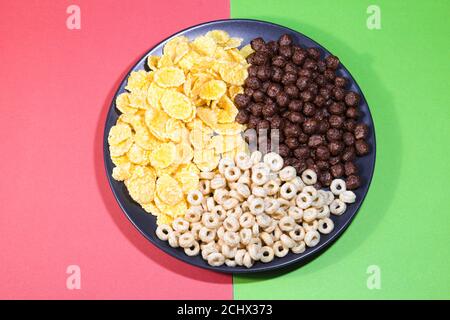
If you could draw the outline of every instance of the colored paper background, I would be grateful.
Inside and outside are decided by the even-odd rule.
[[[229,3],[225,1],[158,1],[136,0],[126,2],[117,0],[99,1],[84,0],[68,1],[37,0],[33,1],[0,1],[0,65],[1,151],[2,155],[0,189],[0,298],[114,299],[118,298],[133,299],[232,299],[231,277],[192,267],[169,256],[150,244],[132,225],[121,211],[108,185],[103,163],[102,144],[105,117],[113,94],[125,74],[138,58],[159,41],[183,28],[209,20],[229,17]],[[66,7],[75,3],[81,8],[81,30],[66,29]],[[78,265],[81,271],[81,290],[68,290],[66,286],[66,270],[69,265]]]
[[[367,99],[375,122],[377,143],[377,158],[374,178],[368,195],[356,218],[345,233],[332,247],[310,263],[296,270],[253,276],[234,276],[235,299],[252,299],[375,298],[394,299],[411,298],[450,298],[450,252],[448,248],[450,228],[450,209],[449,194],[450,167],[448,157],[450,153],[450,119],[448,77],[450,70],[449,18],[450,2],[445,0],[422,1],[362,0],[331,1],[321,0],[245,0],[231,0],[231,17],[260,19],[278,23],[297,30],[314,39],[339,57],[358,82]],[[377,5],[381,10],[381,30],[369,30],[366,26],[368,5]],[[381,288],[369,290],[367,286],[367,269],[380,271]]]

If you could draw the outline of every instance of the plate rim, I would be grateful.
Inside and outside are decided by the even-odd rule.
[[[332,236],[324,242],[320,242],[317,246],[308,249],[302,254],[294,258],[284,262],[272,265],[271,263],[264,264],[262,268],[252,269],[254,268],[236,268],[225,266],[216,267],[206,264],[200,265],[189,259],[189,256],[177,255],[173,252],[180,248],[170,248],[174,250],[167,250],[163,248],[152,238],[147,235],[132,219],[124,206],[120,200],[113,185],[112,174],[108,172],[108,166],[107,162],[111,161],[107,152],[109,146],[107,142],[108,132],[108,120],[114,109],[114,101],[118,94],[120,89],[124,84],[132,71],[149,55],[149,53],[162,44],[184,32],[194,30],[198,28],[221,23],[231,22],[235,23],[242,22],[251,22],[274,26],[299,35],[306,38],[321,48],[325,49],[327,53],[333,54],[327,48],[308,36],[299,31],[283,25],[259,19],[241,18],[224,19],[212,20],[194,25],[180,30],[163,39],[154,45],[138,58],[132,66],[128,68],[124,76],[115,90],[104,120],[103,141],[103,157],[104,167],[109,186],[122,212],[143,237],[158,249],[172,257],[196,267],[225,274],[239,274],[262,273],[278,271],[297,265],[301,267],[302,262],[305,264],[311,261],[332,246],[345,232],[361,208],[368,193],[375,173],[377,153],[376,133],[375,126],[369,104],[365,96],[363,91],[350,71],[341,61],[342,68],[347,72],[353,82],[357,87],[367,105],[368,116],[372,125],[371,129],[373,137],[373,144],[371,147],[372,158],[373,158],[370,175],[360,203],[354,212]],[[142,209],[144,214],[148,214]]]

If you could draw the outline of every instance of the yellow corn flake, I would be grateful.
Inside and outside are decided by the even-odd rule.
[[[169,117],[164,111],[157,109],[153,109],[146,110],[145,117],[145,122],[151,133],[157,138],[164,141],[168,139],[166,139],[166,134],[165,127]]]
[[[177,87],[183,84],[185,80],[185,76],[183,71],[179,68],[175,67],[165,67],[155,71],[154,79],[156,84],[162,88]]]
[[[230,38],[225,44],[224,48],[226,49],[230,49],[239,47],[241,44],[243,40],[242,38]]]
[[[133,144],[133,139],[132,137],[123,141],[116,145],[110,145],[109,147],[110,155],[114,157],[116,157],[124,155],[130,149]]]
[[[182,143],[177,144],[176,149],[177,147],[177,153],[181,164],[186,164],[190,163],[193,157],[193,150],[189,143],[184,142],[180,142]]]
[[[201,162],[195,163],[199,170],[203,172],[210,172],[216,169],[220,160],[220,156],[218,155],[214,155],[214,157],[210,160],[212,161],[205,162]]]
[[[235,135],[241,133],[245,130],[244,126],[236,122],[231,123],[217,124],[212,127],[216,133],[217,133],[221,135]]]
[[[137,166],[133,171],[131,177],[125,181],[125,185],[126,185],[130,195],[133,199],[140,204],[147,204],[152,202],[154,198],[155,188],[155,180],[156,178],[154,170],[148,167],[141,166]]]
[[[230,135],[226,136],[218,135],[214,136],[211,140],[211,146],[214,147],[216,153],[219,154],[230,151],[240,146],[244,141],[241,135],[239,134],[237,135]]]
[[[150,69],[151,70],[157,70],[158,68],[157,66],[160,59],[160,57],[158,56],[151,55],[147,57],[147,65]]]
[[[244,92],[243,88],[240,86],[235,86],[233,85],[229,87],[228,92],[230,98],[234,101],[234,99],[236,95]]]
[[[181,93],[174,91],[166,91],[163,95],[160,102],[163,109],[169,116],[176,119],[185,120],[189,119],[192,114],[194,107],[188,97]]]
[[[129,106],[138,109],[143,109],[145,110],[150,108],[150,104],[147,102],[147,98],[148,90],[149,87],[146,86],[142,89],[136,90],[131,93],[129,97]]]
[[[254,52],[254,50],[252,49],[250,44],[248,44],[246,45],[240,49],[240,54],[241,54],[243,58],[247,58],[248,56]]]
[[[162,214],[167,217],[162,219],[167,219],[172,218],[183,217],[185,214],[187,210],[187,204],[185,199],[184,198],[176,204],[174,205],[169,205],[162,201],[156,194],[155,199],[155,204],[160,211],[164,213]],[[159,215],[158,218],[160,217]]]
[[[219,72],[223,80],[228,83],[232,85],[236,85],[240,86],[243,85],[245,80],[248,76],[248,72],[246,68],[240,64],[236,63],[229,63],[225,65],[221,65]]]
[[[178,36],[171,39],[164,45],[163,52],[164,56],[168,56],[173,62],[177,54],[177,48],[178,48],[183,44],[188,44],[188,38],[184,36]]]
[[[197,164],[198,163],[210,162],[214,162],[214,158],[216,157],[215,150],[213,147],[209,147],[211,148],[203,149],[194,149],[194,153],[193,162]]]
[[[131,92],[144,89],[144,87],[149,85],[150,83],[150,75],[144,70],[141,70],[137,71],[132,71],[128,79],[125,89]]]
[[[171,225],[174,219],[171,217],[163,213],[159,214],[158,214],[156,223],[157,223],[158,227],[160,225]]]
[[[127,156],[125,155],[121,155],[123,156],[111,156],[112,163],[116,166],[119,166],[123,164],[128,163],[130,162]]]
[[[199,95],[202,99],[209,100],[215,100],[220,99],[225,93],[227,88],[226,83],[220,80],[210,80],[203,85],[200,90]]]
[[[197,108],[197,115],[204,123],[210,127],[214,128],[217,124],[218,123],[217,114],[212,110],[210,108],[200,107],[201,108]]]
[[[129,159],[132,163],[145,166],[146,165],[150,162],[150,151],[144,149],[138,145],[137,144],[133,144],[129,151],[128,150],[127,155]]]
[[[217,44],[222,45],[228,42],[230,38],[229,34],[225,31],[221,30],[212,30],[208,32],[207,32],[205,36],[208,37],[212,38]]]
[[[170,118],[166,123],[165,129],[167,138],[174,142],[179,143],[181,140],[183,129],[185,127],[183,122],[179,120],[174,118]]]
[[[196,129],[191,130],[189,136],[189,140],[193,147],[200,150],[207,148],[208,145],[212,135],[212,132],[208,131],[204,131],[200,129],[196,128]]]
[[[230,123],[234,122],[235,118],[238,113],[238,110],[234,104],[228,96],[225,95],[219,100],[218,104],[217,113],[218,123]]]
[[[158,207],[152,202],[151,202],[147,204],[141,204],[141,206],[146,212],[158,217],[163,213],[158,209]]]
[[[173,66],[173,62],[170,56],[166,55],[164,55],[159,59],[157,67],[160,69],[161,68]]]
[[[132,136],[132,132],[130,126],[125,124],[118,124],[110,128],[110,130],[108,136],[108,141],[109,145],[117,145],[123,141],[131,137]]]
[[[142,148],[146,150],[151,150],[155,149],[160,143],[160,140],[153,135],[143,124],[142,126],[136,127],[140,129],[138,129],[134,137],[135,143]]]
[[[180,202],[183,198],[183,194],[182,189],[178,181],[174,178],[169,175],[165,174],[157,178],[156,185],[156,193],[159,199],[161,199],[164,203],[172,206]]]
[[[129,100],[130,93],[126,92],[125,93],[121,93],[121,94],[117,96],[116,101],[116,106],[118,110],[124,114],[135,114],[138,110],[138,109],[131,106],[130,105],[130,98]]]
[[[152,83],[151,83],[147,91],[147,101],[150,106],[156,109],[160,109],[160,100],[165,91],[164,89],[160,87],[154,82]]]
[[[227,54],[228,53],[230,57],[232,62],[236,62],[240,64],[245,65],[246,64],[246,60],[240,53],[238,49],[234,48],[233,49],[227,50]]]
[[[212,38],[205,36],[199,36],[191,43],[193,48],[199,53],[205,55],[205,56],[209,56],[213,55],[216,48],[216,43]]]
[[[165,168],[169,166],[175,162],[176,160],[176,148],[174,143],[173,142],[169,142],[167,143],[163,143],[161,144],[151,152],[150,157],[150,162],[153,167],[158,168]]]
[[[129,163],[125,163],[118,165],[113,168],[112,175],[113,178],[118,181],[123,181],[130,178],[132,176],[132,172],[134,168],[134,166],[132,163],[128,162]]]

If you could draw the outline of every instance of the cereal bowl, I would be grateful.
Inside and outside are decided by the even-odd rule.
[[[252,39],[259,37],[269,40],[274,40],[286,33],[292,36],[295,43],[303,46],[320,48],[326,55],[330,54],[327,50],[317,43],[298,32],[282,26],[262,21],[239,19],[229,19],[209,22],[189,28],[179,32],[159,43],[144,55],[130,70],[120,85],[115,95],[106,119],[104,138],[104,158],[106,171],[111,188],[120,206],[128,218],[147,239],[163,251],[183,261],[196,266],[220,272],[235,273],[244,273],[274,270],[295,264],[300,264],[310,260],[332,244],[346,229],[358,211],[368,191],[374,170],[375,160],[375,141],[374,126],[367,103],[359,87],[347,69],[341,63],[337,73],[348,78],[350,82],[349,86],[351,90],[357,92],[361,97],[360,109],[361,113],[360,120],[369,127],[369,134],[367,141],[371,148],[369,155],[356,159],[356,163],[361,170],[361,186],[353,192],[356,194],[356,201],[348,205],[345,214],[333,218],[334,230],[327,234],[322,235],[318,244],[299,254],[289,253],[283,257],[275,259],[268,263],[256,262],[250,269],[242,266],[230,267],[225,265],[211,266],[200,255],[194,256],[187,256],[184,251],[179,248],[173,248],[165,241],[160,240],[155,233],[157,226],[155,217],[145,212],[130,196],[123,182],[114,180],[112,176],[112,172],[114,165],[111,160],[110,150],[108,146],[108,134],[116,122],[120,114],[116,108],[116,98],[125,91],[128,77],[132,71],[147,69],[146,60],[149,55],[161,55],[163,47],[166,43],[175,37],[182,36],[193,39],[212,30],[224,30],[234,37],[238,37],[243,39],[242,45],[248,44]]]

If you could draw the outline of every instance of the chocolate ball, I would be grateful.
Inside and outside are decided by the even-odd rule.
[[[244,108],[248,105],[251,100],[252,99],[248,96],[240,93],[236,95],[234,99],[234,102],[239,109]]]
[[[330,170],[331,174],[334,178],[338,178],[343,176],[345,172],[344,167],[344,165],[340,163],[339,163],[332,166],[331,166]]]
[[[289,110],[297,112],[302,110],[303,102],[300,100],[291,100],[288,106]]]
[[[259,88],[261,85],[261,81],[256,77],[248,77],[245,81],[245,85],[250,88],[254,90],[259,89]]]
[[[331,141],[328,145],[329,150],[331,155],[333,156],[337,156],[340,154],[341,154],[345,147],[344,143],[340,141]]]
[[[348,161],[344,163],[345,174],[346,176],[355,175],[358,173],[358,169],[356,165],[352,162],[350,161]]]
[[[345,181],[346,181],[346,188],[349,190],[353,190],[358,188],[361,184],[361,180],[359,176],[355,175],[351,175],[347,177]]]
[[[326,136],[327,140],[331,142],[332,141],[337,141],[341,140],[343,135],[341,130],[340,130],[336,128],[331,128],[327,131]]]
[[[284,158],[288,157],[291,153],[291,151],[288,146],[284,144],[281,144],[280,143],[278,152],[280,156]]]
[[[316,112],[316,108],[314,104],[309,102],[305,102],[303,106],[303,107],[302,111],[305,116],[312,117]]]
[[[293,42],[292,37],[288,34],[284,34],[281,36],[280,37],[278,41],[278,43],[280,46],[287,45],[291,45]]]
[[[325,61],[327,65],[327,67],[333,70],[336,70],[338,67],[340,62],[338,57],[331,55],[330,55],[326,57]]]
[[[358,106],[360,100],[360,96],[356,92],[352,92],[352,91],[345,95],[345,103],[349,106],[354,107]]]
[[[316,148],[321,145],[325,142],[323,137],[320,135],[311,135],[308,141],[308,146],[312,148]]]
[[[296,157],[299,159],[306,159],[310,157],[311,156],[310,149],[306,146],[301,146],[299,147],[293,151],[295,157]]]
[[[369,130],[367,125],[362,123],[358,124],[356,124],[354,128],[354,132],[356,140],[357,139],[364,139],[368,136],[368,132]]]
[[[363,140],[363,139],[359,139],[355,141],[355,145],[356,153],[358,156],[363,156],[368,154],[370,150],[369,146],[366,141]]]
[[[342,137],[343,141],[345,145],[350,146],[354,144],[355,143],[355,139],[354,135],[350,132],[345,132]]]
[[[238,122],[240,124],[247,124],[249,120],[249,115],[247,111],[243,109],[240,109],[238,113],[235,118],[236,122]]]
[[[291,150],[293,150],[299,147],[300,144],[297,138],[295,137],[287,137],[284,142]]]
[[[276,83],[271,83],[268,87],[266,93],[268,96],[272,98],[276,98],[282,91],[282,86]]]
[[[296,137],[299,135],[300,131],[300,130],[299,126],[293,123],[289,122],[284,125],[283,132],[286,137]]]
[[[250,43],[251,47],[253,50],[258,51],[264,48],[266,44],[263,38],[261,37],[260,37],[253,39]]]
[[[329,159],[330,155],[331,155],[329,150],[327,146],[321,145],[322,146],[318,146],[316,150],[316,155],[317,159],[324,160],[324,161]]]
[[[318,124],[317,120],[313,119],[305,119],[305,120],[302,125],[303,129],[303,131],[307,134],[312,134],[316,132],[318,128]]]

